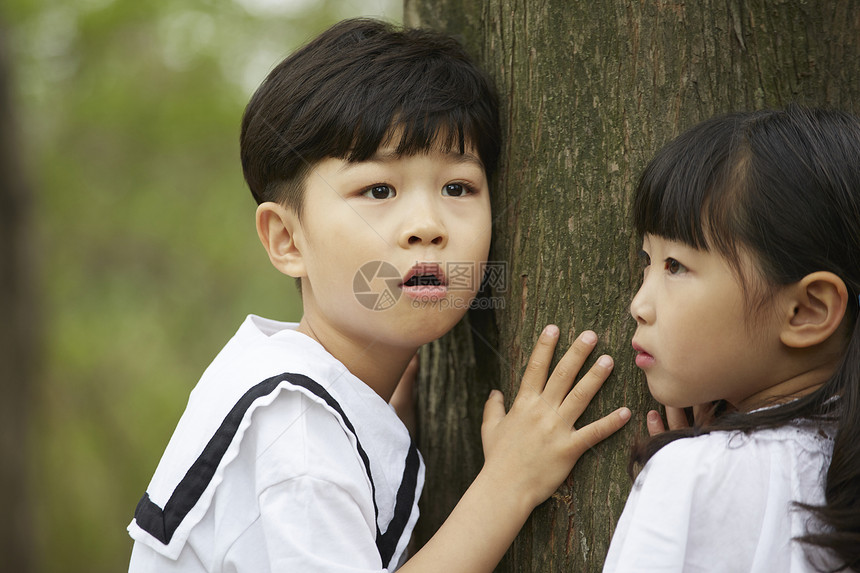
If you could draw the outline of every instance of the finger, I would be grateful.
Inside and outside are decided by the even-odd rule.
[[[543,397],[550,404],[556,407],[562,403],[570,391],[575,379],[588,356],[596,346],[597,336],[594,332],[586,330],[580,334],[555,367],[547,382]]]
[[[486,441],[486,433],[492,430],[504,418],[506,414],[504,402],[504,397],[501,391],[493,389],[485,404],[483,414],[482,424],[481,428],[482,440]]]
[[[586,451],[611,435],[624,426],[631,417],[631,412],[627,407],[622,407],[608,415],[601,418],[575,431],[576,441],[575,452],[576,460]]]
[[[689,427],[689,425],[685,411],[683,408],[679,408],[667,406],[666,409],[666,415],[668,427],[671,430],[679,429]]]
[[[646,420],[646,424],[649,436],[654,436],[667,431],[660,415],[656,410],[652,410],[647,413]]]
[[[614,366],[612,358],[607,355],[603,355],[597,361],[574,387],[564,399],[558,410],[564,419],[570,421],[571,425],[578,419],[611,373]]]
[[[548,325],[542,332],[532,352],[529,360],[518,391],[518,397],[525,387],[538,393],[542,392],[545,386],[549,367],[558,339],[559,331],[557,326],[553,325]]]
[[[698,426],[703,426],[708,424],[714,419],[714,404],[709,402],[693,406],[693,417],[694,423]]]

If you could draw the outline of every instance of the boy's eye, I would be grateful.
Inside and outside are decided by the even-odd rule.
[[[449,183],[444,186],[442,190],[442,196],[460,197],[468,194],[472,191],[466,185],[459,183]]]
[[[363,192],[362,195],[374,199],[389,199],[397,195],[394,189],[387,185],[374,185]]]
[[[670,257],[665,260],[665,268],[671,275],[680,274],[687,271],[685,266],[675,259]]]

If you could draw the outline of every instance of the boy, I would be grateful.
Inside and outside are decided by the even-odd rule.
[[[130,571],[383,571],[404,563],[423,481],[423,463],[408,433],[388,403],[407,364],[420,345],[440,337],[462,317],[477,288],[449,288],[445,270],[450,264],[482,266],[488,255],[491,225],[488,180],[496,165],[500,145],[496,101],[489,82],[453,40],[423,30],[400,31],[380,22],[353,19],[334,26],[276,67],[252,97],[242,122],[241,153],[245,178],[258,203],[257,231],[274,267],[300,281],[304,315],[297,326],[250,316],[206,371],[194,392],[128,530],[135,541]],[[597,338],[584,332],[547,382],[547,368],[559,331],[551,326],[540,339],[511,413],[506,415],[500,392],[490,396],[482,430],[487,461],[483,470],[440,531],[401,570],[489,571],[494,567],[532,509],[554,491],[584,450],[622,426],[630,412],[615,413],[577,432],[570,427],[611,370],[611,361],[596,364],[580,384],[585,399],[568,396],[572,380]],[[370,297],[383,286],[384,300]]]

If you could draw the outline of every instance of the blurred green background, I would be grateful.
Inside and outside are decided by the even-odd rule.
[[[150,0],[5,0],[0,7],[0,25],[12,57],[15,105],[26,171],[36,196],[32,231],[43,338],[41,368],[33,426],[32,470],[39,573],[125,571],[132,543],[124,530],[200,374],[249,312],[284,320],[299,320],[300,306],[292,281],[271,268],[253,229],[254,203],[242,179],[238,155],[238,129],[245,102],[268,71],[290,51],[339,19],[366,14],[400,22],[403,13],[400,0],[173,0],[169,2]]]

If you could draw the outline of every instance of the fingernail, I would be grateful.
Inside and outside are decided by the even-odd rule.
[[[613,365],[613,361],[611,357],[607,355],[603,355],[598,359],[597,363],[601,366],[605,368],[609,368]]]
[[[657,412],[652,410],[648,412],[647,417],[648,422],[653,423],[657,422],[659,418],[659,416]]]
[[[550,336],[554,336],[558,334],[559,330],[557,326],[555,325],[547,325],[543,331],[546,335]]]
[[[630,410],[628,408],[624,407],[619,410],[619,417],[623,420],[621,421],[626,421],[630,419],[632,414]]]
[[[592,344],[597,341],[597,337],[595,333],[591,331],[585,331],[580,335],[580,339],[584,342],[588,344]]]

